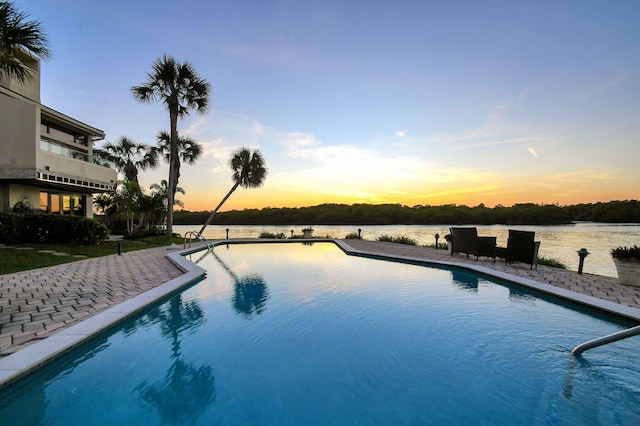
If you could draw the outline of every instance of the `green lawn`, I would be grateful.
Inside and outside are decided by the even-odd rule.
[[[132,240],[110,241],[100,245],[92,246],[64,245],[47,244],[43,245],[10,245],[0,247],[0,275],[32,269],[56,265],[80,260],[87,258],[99,257],[118,253],[118,243],[122,244],[122,252],[138,250],[169,245],[164,236],[157,236]],[[173,243],[182,246],[184,240],[180,238],[174,238]]]

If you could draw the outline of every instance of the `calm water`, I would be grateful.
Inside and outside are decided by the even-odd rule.
[[[479,235],[496,236],[498,245],[506,246],[509,228],[536,232],[536,240],[541,240],[540,255],[560,260],[572,270],[577,270],[579,258],[576,252],[582,248],[587,248],[590,254],[585,260],[583,272],[588,273],[617,277],[617,272],[609,254],[611,249],[620,246],[640,245],[640,224],[630,224],[618,225],[584,222],[573,225],[559,226],[507,226],[503,225],[477,226]],[[383,235],[412,237],[421,245],[435,244],[434,234],[438,233],[441,237],[440,242],[444,242],[443,237],[449,231],[447,226],[400,225],[386,226],[324,226],[318,225],[314,227],[314,236],[325,237],[344,238],[347,234],[357,232],[358,228],[362,228],[362,238],[374,240]],[[295,234],[301,235],[303,226],[209,226],[205,231],[205,237],[212,239],[225,238],[227,228],[229,228],[229,238],[247,237],[256,238],[263,232],[283,233],[289,237],[293,229]],[[175,231],[183,235],[188,231],[198,231],[201,226],[175,226]]]
[[[630,325],[556,304],[523,291],[461,270],[439,269],[347,256],[331,243],[291,244],[219,246],[212,254],[196,253],[191,258],[209,271],[206,279],[57,363],[21,386],[0,394],[0,425],[45,424],[49,425],[94,424],[294,425],[305,424],[607,424],[640,425],[640,371],[637,360],[640,338],[633,338],[586,352],[580,360],[569,353],[579,342],[620,330]]]

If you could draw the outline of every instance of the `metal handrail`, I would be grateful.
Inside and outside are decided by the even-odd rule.
[[[573,349],[572,352],[573,355],[578,356],[583,352],[589,349],[600,346],[610,343],[614,342],[633,336],[640,334],[640,325],[627,329],[605,336],[592,340],[580,344]]]
[[[214,246],[214,244],[208,240],[201,234],[198,232],[194,231],[190,231],[186,233],[185,234],[184,239],[183,248],[187,248],[187,237],[189,240],[189,249],[191,246],[192,238],[195,238],[202,242],[206,246],[208,250],[212,249]]]

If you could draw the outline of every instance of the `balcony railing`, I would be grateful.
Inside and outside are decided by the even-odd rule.
[[[104,167],[115,169],[115,165],[111,162],[95,155],[92,156],[86,153],[46,139],[41,139],[40,144],[40,149],[44,151],[86,162],[95,164]]]

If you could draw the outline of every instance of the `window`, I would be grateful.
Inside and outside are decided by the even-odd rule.
[[[62,194],[52,193],[44,191],[40,193],[40,208],[43,212],[55,214],[61,214],[59,213],[70,215],[85,216],[86,204],[86,196],[82,195]]]
[[[84,216],[85,210],[85,197],[83,196],[72,196],[72,201],[73,211],[73,215]]]
[[[49,210],[49,194],[46,192],[40,192],[40,210],[43,212],[48,212]]]
[[[86,135],[80,134],[71,130],[64,129],[58,125],[54,125],[44,120],[41,124],[41,133],[50,135],[58,139],[66,142],[70,142],[86,146],[88,146],[87,141]]]
[[[60,155],[68,157],[87,162],[89,162],[89,155],[85,152],[80,151],[63,145],[59,143],[42,138],[40,142],[40,146],[41,150],[51,152]]]
[[[60,213],[60,195],[56,194],[50,194],[50,208],[49,213]]]

